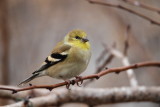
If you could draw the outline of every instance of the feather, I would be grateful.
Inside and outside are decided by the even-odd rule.
[[[37,73],[35,74],[34,74],[30,77],[21,82],[19,85],[21,85],[25,84],[29,82],[35,78],[36,78],[40,75]]]
[[[61,62],[65,60],[67,58],[68,54],[67,52],[68,52],[71,47],[72,46],[66,45],[62,45],[58,47],[56,47],[56,50],[55,48],[53,52],[52,50],[52,54],[46,58],[43,64],[39,69],[32,73],[33,74],[40,72],[47,69],[52,66],[56,65],[56,64]]]

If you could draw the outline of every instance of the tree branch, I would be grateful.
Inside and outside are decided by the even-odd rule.
[[[143,8],[153,11],[154,11],[160,14],[160,8],[149,6],[151,5],[148,5],[136,0],[121,0],[132,5]]]
[[[103,64],[98,67],[97,68],[95,72],[95,74],[99,73],[100,72],[113,60],[114,56],[115,55],[110,54],[107,58],[103,63]],[[82,85],[86,86],[95,80],[93,79],[91,79],[89,80]]]
[[[124,50],[125,51],[121,52],[113,47],[109,49],[108,48],[104,43],[103,46],[104,44],[104,49],[105,47],[107,51],[108,49],[110,53],[114,56],[120,59],[121,59],[122,63],[124,66],[128,66],[131,65],[129,60],[127,56],[127,54],[129,47],[129,39],[130,33],[129,35],[130,31],[130,26],[128,25],[126,29],[126,38],[124,44]],[[131,86],[133,87],[137,87],[138,85],[138,81],[137,80],[134,72],[133,69],[128,69],[126,73],[127,73],[130,83]]]
[[[124,42],[124,50],[123,55],[126,56],[127,56],[128,51],[129,47],[129,42],[130,32],[131,26],[129,24],[126,28],[126,35],[125,33],[126,38]]]
[[[48,90],[43,89],[39,90],[41,89],[34,89],[36,90],[32,90],[24,91],[19,93],[13,94],[10,92],[6,90],[0,90],[0,98],[6,99],[10,99],[16,101],[22,100],[23,99],[27,97],[25,96],[37,97],[46,95],[50,93]],[[18,87],[8,86],[0,85],[0,87],[7,88],[14,88],[14,89]]]
[[[93,3],[107,6],[121,9],[129,12],[138,16],[147,20],[153,24],[160,26],[160,22],[157,21],[153,19],[138,12],[123,6],[124,5],[118,4],[113,4],[109,3],[96,0],[87,0],[91,3]]]
[[[111,68],[100,72],[96,74],[91,75],[82,77],[81,79],[83,80],[92,79],[94,78],[99,79],[100,77],[105,75],[109,73],[114,73],[112,72],[116,73],[119,72],[117,73],[130,69],[134,69],[142,67],[152,67],[150,66],[160,67],[160,62],[141,62],[143,63],[138,63],[123,67],[121,67]],[[35,85],[24,88],[12,88],[0,87],[0,90],[8,90],[13,92],[11,93],[16,93],[22,91],[34,89],[39,88],[45,88],[51,90],[54,88],[55,88],[67,85],[69,83],[65,82],[60,83],[51,85],[45,85],[37,86]],[[82,81],[79,79],[73,79],[72,81],[72,85],[74,85],[74,83]]]
[[[119,103],[126,102],[142,102],[146,101],[158,103],[160,102],[160,87],[141,87],[133,88],[127,87],[124,87],[120,88],[115,88],[101,89],[83,88],[73,88],[70,90],[64,89],[59,89],[53,94],[49,94],[49,95],[36,98],[33,98],[29,99],[29,100],[33,107],[34,106],[38,107],[41,106],[48,106],[61,105],[63,104],[76,102],[94,106],[98,105],[107,104]],[[5,106],[2,107],[21,107],[24,103],[24,101],[22,101],[17,103]]]

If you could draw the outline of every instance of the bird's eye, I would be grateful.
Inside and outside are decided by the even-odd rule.
[[[76,39],[81,39],[79,36],[75,36]]]

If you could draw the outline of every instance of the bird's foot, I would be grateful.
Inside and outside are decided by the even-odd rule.
[[[80,81],[80,85],[78,81],[77,83],[76,81],[77,86],[81,87],[81,86],[83,82],[82,76],[75,76],[75,78],[79,81]]]
[[[71,89],[69,87],[71,86],[69,85],[73,83],[72,82],[71,80],[65,80],[66,84],[67,82],[66,87],[67,89]]]

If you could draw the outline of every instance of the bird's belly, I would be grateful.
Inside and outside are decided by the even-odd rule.
[[[68,64],[58,67],[54,68],[56,67],[52,67],[47,70],[48,75],[47,73],[47,75],[54,78],[66,80],[67,79],[69,79],[76,76],[80,75],[85,69],[83,63],[78,63],[74,64]]]
[[[67,59],[65,59],[65,61],[59,63],[54,66],[52,66],[46,70],[48,72],[46,72],[48,76],[55,78],[62,79],[66,80],[79,75],[85,70],[88,64],[90,57],[90,51],[82,50],[80,51],[80,49],[73,49],[75,50],[70,50],[71,52],[69,53],[73,55],[67,57]],[[76,55],[78,54],[73,54],[77,52],[74,51],[79,51],[78,53],[80,54]],[[75,58],[72,58],[73,57]]]

